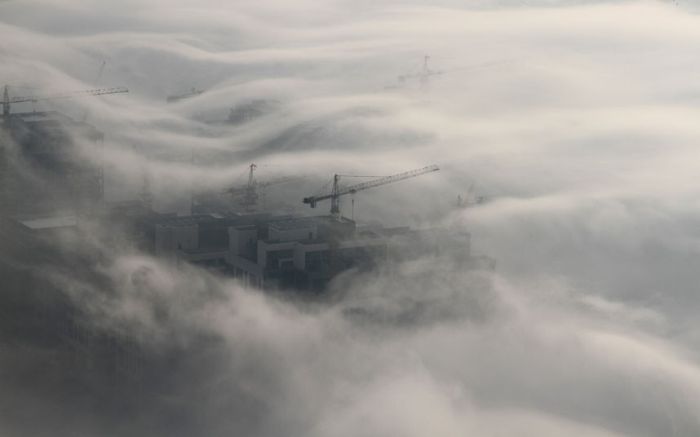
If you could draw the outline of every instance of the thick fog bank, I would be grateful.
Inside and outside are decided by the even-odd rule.
[[[147,180],[159,211],[187,210],[192,193],[244,184],[249,163],[257,162],[259,181],[302,174],[305,178],[269,189],[266,203],[302,213],[327,213],[328,204],[309,211],[300,199],[327,187],[331,174],[385,175],[437,163],[441,172],[357,194],[353,212],[358,221],[422,227],[453,227],[471,232],[474,249],[498,259],[496,273],[487,277],[432,256],[339,277],[323,300],[261,292],[207,271],[154,258],[134,248],[120,229],[87,223],[78,237],[67,235],[34,251],[3,229],[0,263],[3,292],[0,353],[0,433],[11,435],[354,435],[694,436],[700,434],[700,327],[697,321],[698,210],[699,70],[700,20],[693,2],[612,1],[344,2],[196,1],[0,1],[0,78],[13,96],[54,94],[86,88],[128,86],[129,94],[30,102],[12,105],[13,112],[56,110],[93,125],[106,135],[101,147],[80,143],[80,158],[105,168],[107,201],[134,199]],[[471,209],[455,205],[470,189],[487,200]],[[165,99],[194,89],[205,91],[170,104]],[[64,338],[65,327],[89,338]],[[432,75],[421,81],[425,54]]]

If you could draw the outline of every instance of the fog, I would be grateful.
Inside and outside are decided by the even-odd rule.
[[[134,199],[146,178],[151,184],[157,210],[187,212],[192,193],[244,184],[249,163],[256,162],[259,180],[302,175],[304,179],[269,189],[265,202],[305,214],[326,213],[326,203],[311,211],[300,200],[319,191],[335,173],[386,175],[435,163],[442,168],[438,173],[356,194],[353,214],[358,221],[419,228],[444,227],[470,231],[474,251],[497,259],[496,271],[487,277],[431,256],[365,273],[342,274],[320,300],[262,291],[193,266],[177,266],[139,251],[120,231],[98,223],[78,237],[66,236],[40,260],[12,258],[10,247],[0,248],[1,260],[32,278],[32,296],[50,287],[95,335],[120,336],[141,356],[142,378],[122,385],[104,380],[97,365],[69,364],[51,345],[35,343],[19,325],[3,326],[0,359],[0,433],[5,435],[212,436],[226,435],[397,436],[451,435],[502,436],[691,436],[700,435],[700,328],[696,315],[700,255],[698,165],[700,6],[695,2],[511,0],[445,1],[214,1],[8,0],[0,3],[0,85],[7,84],[13,96],[51,94],[98,87],[127,86],[130,93],[15,104],[12,111],[57,110],[92,124],[105,134],[104,147],[83,144],[82,158],[105,167],[107,201]],[[227,122],[231,110],[263,101],[263,110],[249,121]],[[473,188],[488,201],[473,208],[455,208],[456,199]],[[398,78],[420,72],[427,54],[431,70],[443,72],[424,81]],[[54,265],[51,255],[90,261],[78,267]],[[170,104],[165,99],[194,88],[205,92]]]

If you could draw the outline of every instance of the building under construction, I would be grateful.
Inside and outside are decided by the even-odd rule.
[[[451,261],[466,264],[476,261],[470,254],[470,235],[465,231],[432,229],[416,231],[406,227],[385,228],[381,225],[360,226],[353,220],[343,216],[340,211],[340,198],[345,195],[437,171],[437,165],[422,168],[346,187],[340,186],[341,175],[334,175],[332,192],[326,194],[304,198],[304,202],[313,207],[325,200],[330,200],[330,215],[305,216],[249,212],[229,212],[197,214],[188,216],[154,215],[142,223],[143,235],[148,236],[148,246],[156,256],[205,266],[240,278],[243,283],[257,287],[308,290],[322,290],[334,276],[350,269],[368,269],[386,260],[401,260],[428,255],[446,255]]]
[[[268,289],[322,290],[335,275],[350,269],[367,270],[386,260],[398,261],[429,255],[447,255],[453,262],[468,263],[473,261],[470,255],[470,235],[466,232],[439,229],[415,230],[405,227],[361,226],[351,219],[325,215],[312,217],[259,213],[255,214],[204,214],[188,216],[154,215],[142,223],[143,234],[149,241],[148,247],[157,257],[179,262],[186,262],[213,269],[240,279],[244,284]]]
[[[4,214],[15,219],[26,229],[35,233],[78,226],[78,217],[92,211],[112,225],[120,225],[137,245],[161,258],[201,265],[241,279],[246,284],[262,288],[284,288],[321,291],[334,276],[350,269],[368,269],[384,260],[435,254],[454,248],[449,256],[457,262],[470,261],[469,233],[441,230],[417,231],[405,227],[393,228],[359,226],[355,221],[343,216],[340,210],[340,197],[438,171],[438,167],[433,165],[348,186],[341,185],[341,180],[350,175],[334,174],[330,192],[298,199],[313,208],[327,200],[330,204],[329,215],[305,216],[262,212],[258,210],[259,192],[274,184],[290,181],[290,177],[260,182],[255,177],[256,164],[250,164],[247,186],[230,188],[222,192],[232,198],[229,204],[208,201],[206,197],[193,198],[191,216],[154,212],[149,201],[105,209],[103,203],[104,189],[102,167],[81,157],[78,145],[86,142],[98,150],[104,136],[88,123],[71,119],[56,112],[11,113],[10,104],[42,100],[36,97],[10,99],[6,87],[3,102],[1,163]],[[81,94],[96,95],[125,92],[119,88],[86,91]]]
[[[164,261],[199,265],[236,278],[248,286],[269,289],[320,292],[328,289],[329,283],[344,272],[367,271],[393,260],[400,261],[429,256],[443,257],[444,261],[466,266],[481,260],[471,256],[469,233],[447,229],[415,230],[405,227],[362,226],[341,214],[340,197],[436,171],[435,165],[350,186],[341,185],[342,175],[334,175],[331,192],[297,199],[314,208],[328,200],[331,209],[326,215],[308,216],[262,212],[259,207],[260,190],[290,178],[258,182],[254,176],[255,164],[250,164],[247,186],[225,190],[229,203],[203,201],[196,205],[201,211],[185,216],[153,211],[148,190],[137,201],[107,206],[103,201],[103,170],[97,161],[84,158],[82,145],[99,151],[104,135],[87,122],[75,120],[56,112],[11,113],[9,104],[37,99],[10,99],[5,91],[0,129],[0,277],[3,281],[0,303],[0,343],[10,346],[19,343],[19,351],[32,357],[17,379],[23,394],[47,381],[61,393],[69,393],[55,405],[77,403],[89,411],[96,405],[116,413],[115,427],[122,426],[124,414],[137,419],[147,407],[163,408],[169,427],[179,411],[172,390],[189,361],[210,357],[212,337],[193,329],[192,341],[177,341],[171,348],[151,347],[131,331],[100,324],[88,305],[76,298],[75,292],[89,294],[101,300],[113,298],[114,284],[100,270],[110,240],[93,246],[92,238],[121,240],[129,237],[138,247]],[[75,239],[56,240],[56,231],[84,229],[83,217],[101,222],[109,232],[96,234],[75,232]],[[169,301],[151,302],[154,318],[169,317]],[[139,277],[118,278],[134,285]],[[147,284],[135,291],[148,294]],[[182,399],[191,398],[193,392],[182,393]],[[195,401],[212,401],[194,397]]]
[[[342,216],[340,209],[340,197],[436,171],[438,166],[430,166],[349,186],[340,186],[341,175],[334,175],[331,193],[303,198],[303,202],[313,207],[328,199],[331,213],[318,216],[302,216],[258,211],[258,190],[289,178],[258,183],[254,176],[255,164],[250,164],[247,186],[224,191],[238,200],[238,212],[233,201],[224,207],[194,205],[201,211],[185,216],[156,212],[142,202],[113,206],[92,217],[102,217],[110,226],[119,224],[136,245],[162,259],[200,265],[240,279],[244,284],[267,289],[323,290],[337,274],[352,269],[368,269],[388,259],[396,260],[438,253],[454,248],[449,258],[464,263],[470,259],[469,233],[439,230],[416,231],[406,227],[385,228],[380,225],[360,226],[352,219]],[[24,228],[36,234],[78,226],[78,216],[91,205],[101,204],[103,193],[101,168],[81,163],[73,149],[72,136],[66,135],[66,128],[85,139],[100,143],[102,135],[88,124],[72,121],[57,114],[31,113],[5,118],[4,132],[11,136],[16,149],[9,148],[12,162],[4,173],[5,186],[13,197],[6,197],[6,203],[14,208],[14,217]],[[34,185],[22,179],[17,163],[21,158],[23,165],[50,181],[53,192],[46,191],[44,182]],[[74,215],[59,214],[66,210],[73,211]]]
[[[57,232],[80,229],[80,217],[95,216],[103,205],[103,169],[94,158],[102,146],[104,136],[98,129],[82,120],[77,120],[55,111],[12,112],[11,105],[53,98],[68,98],[76,93],[42,97],[10,97],[6,86],[1,100],[0,131],[0,266],[0,277],[3,285],[0,300],[0,341],[8,345],[20,338],[30,348],[47,351],[51,354],[51,364],[42,366],[42,371],[68,382],[65,389],[71,389],[78,380],[82,390],[89,391],[91,380],[110,388],[126,387],[139,373],[134,370],[143,361],[135,341],[122,334],[97,330],[88,323],[82,308],[74,304],[68,292],[42,272],[70,271],[72,276],[88,275],[94,266],[86,261],[90,255],[85,247],[77,248],[55,238]],[[99,95],[125,91],[121,89],[80,91],[77,95]],[[31,387],[32,381],[26,380],[25,384]]]
[[[82,120],[76,120],[55,111],[13,113],[10,106],[14,104],[75,97],[82,95],[93,96],[127,92],[126,88],[114,88],[90,90],[45,96],[10,97],[8,87],[4,86],[2,103],[2,115],[0,119],[0,178],[2,213],[6,216],[30,218],[73,215],[89,212],[101,205],[104,191],[102,166],[95,163],[96,151],[101,150],[104,135],[94,127]],[[92,149],[92,160],[84,152],[88,148]]]
[[[2,189],[2,203],[5,214],[29,217],[90,210],[100,204],[103,194],[103,180],[101,167],[81,157],[78,142],[86,142],[99,149],[104,135],[89,124],[71,119],[56,112],[31,112],[4,117],[0,125],[0,134],[3,146],[0,150],[0,185]]]

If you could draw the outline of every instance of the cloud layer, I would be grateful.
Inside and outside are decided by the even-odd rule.
[[[0,76],[15,96],[123,84],[131,89],[128,95],[37,103],[35,109],[58,109],[79,118],[84,115],[107,135],[103,152],[84,147],[85,157],[106,165],[110,200],[134,197],[144,174],[150,176],[159,209],[184,208],[193,189],[220,189],[239,182],[249,162],[260,163],[259,179],[304,173],[306,180],[270,191],[268,201],[297,207],[335,173],[388,174],[437,162],[442,172],[356,196],[355,216],[364,221],[383,220],[387,225],[454,226],[471,230],[476,249],[499,259],[492,287],[482,287],[484,279],[429,257],[367,275],[340,278],[328,303],[299,302],[286,296],[267,296],[197,269],[177,269],[125,245],[106,245],[107,232],[96,226],[90,241],[65,241],[65,247],[100,255],[88,272],[71,273],[47,266],[44,279],[65,293],[94,331],[122,335],[143,355],[141,366],[154,372],[142,398],[130,386],[103,408],[91,408],[63,382],[28,387],[10,382],[27,362],[41,362],[42,347],[29,352],[16,344],[0,355],[10,394],[25,393],[17,404],[3,398],[0,431],[44,433],[101,432],[116,435],[376,435],[691,436],[700,433],[699,327],[696,320],[698,247],[697,122],[700,87],[697,78],[700,22],[693,5],[650,2],[479,1],[465,7],[461,2],[247,2],[185,1],[79,2],[46,0],[0,2]],[[230,110],[263,100],[269,103],[258,117],[239,123],[226,123]],[[454,202],[472,184],[490,200],[477,208],[455,209]],[[445,72],[425,84],[396,78],[420,71],[423,54],[430,54],[430,68]],[[164,99],[196,86],[205,93],[170,105]],[[48,426],[33,424],[20,412],[29,405],[45,415]],[[95,77],[103,59],[108,63],[98,84]]]

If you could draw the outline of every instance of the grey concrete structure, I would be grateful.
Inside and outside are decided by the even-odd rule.
[[[0,118],[0,177],[2,212],[8,215],[31,216],[49,216],[60,212],[64,214],[69,211],[75,214],[94,210],[101,203],[103,196],[103,175],[101,165],[88,157],[98,153],[85,153],[89,147],[94,152],[98,151],[103,140],[103,134],[87,123],[76,121],[57,112],[14,113]]]
[[[203,214],[184,217],[158,217],[150,224],[154,229],[154,254],[177,261],[188,262],[214,268],[241,279],[244,284],[264,288],[322,290],[335,275],[349,269],[369,269],[385,259],[404,260],[429,255],[444,256],[452,262],[466,263],[471,260],[469,233],[443,230],[430,230],[416,231],[409,228],[358,227],[355,222],[346,218],[337,219],[331,216],[303,217],[266,214],[238,214],[216,215]]]

